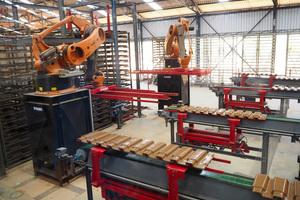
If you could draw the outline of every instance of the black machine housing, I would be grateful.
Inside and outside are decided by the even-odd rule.
[[[177,104],[179,102],[177,101],[182,101],[182,104],[187,105],[191,104],[190,103],[190,88],[189,75],[158,75],[158,92],[178,93],[178,96],[169,96],[172,98],[168,100],[159,100],[158,110],[164,109],[165,105],[169,106],[173,104]],[[180,63],[178,63],[177,59],[165,59],[165,68],[174,68],[181,67]]]
[[[55,155],[56,149],[59,147],[65,147],[68,149],[67,154],[74,154],[81,144],[76,141],[76,139],[83,135],[93,131],[91,109],[90,90],[80,89],[76,91],[64,94],[49,96],[41,95],[37,95],[33,93],[24,94],[25,109],[28,126],[28,130],[31,143],[32,156],[35,175],[42,175],[56,181],[61,185],[65,182],[68,182],[71,177],[70,165],[59,160]]]

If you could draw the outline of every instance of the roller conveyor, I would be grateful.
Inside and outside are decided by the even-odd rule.
[[[193,148],[197,148],[204,149],[210,152],[214,152],[238,157],[261,161],[261,173],[267,173],[268,168],[268,164],[269,142],[270,135],[287,136],[291,137],[292,142],[295,142],[300,136],[300,120],[298,119],[283,118],[267,116],[265,120],[251,120],[247,118],[236,118],[226,117],[218,115],[193,113],[183,112],[185,113],[180,113],[177,106],[172,106],[165,109],[165,116],[166,120],[170,123],[171,127],[171,140],[172,144],[176,144],[180,146],[188,146]],[[221,127],[227,130],[232,130],[234,131],[230,131],[234,137],[231,141],[238,142],[234,139],[239,133],[239,131],[243,131],[243,133],[253,134],[257,135],[262,136],[262,144],[261,148],[253,147],[248,147],[249,150],[262,152],[262,156],[255,156],[242,154],[238,154],[233,152],[229,152],[217,149],[213,149],[206,146],[203,146],[187,144],[182,140],[182,136],[186,133],[192,138],[195,134],[206,132],[206,131],[199,132],[199,131],[186,132],[183,128],[183,123],[189,123],[189,129],[193,130],[193,125],[190,124],[197,124],[216,127]],[[175,128],[175,122],[178,122],[177,134]],[[230,109],[225,112],[234,112]],[[230,125],[230,120],[233,120],[231,124]],[[180,135],[177,135],[178,131]],[[237,130],[235,133],[234,130]]]

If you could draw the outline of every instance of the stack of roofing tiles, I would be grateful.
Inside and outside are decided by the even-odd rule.
[[[299,200],[300,198],[300,182],[298,181],[290,182],[286,179],[277,177],[274,177],[274,179],[271,179],[268,175],[262,174],[258,174],[255,178],[252,188],[252,192],[260,193],[263,197],[271,199],[276,198],[287,200],[292,200],[294,199]]]
[[[208,151],[198,149],[194,151],[191,147],[181,147],[181,148],[177,145],[172,144],[168,145],[162,142],[155,142],[151,140],[145,140],[138,138],[133,138],[128,136],[124,136],[117,134],[113,134],[105,132],[95,131],[93,132],[82,136],[77,140],[80,142],[92,144],[101,147],[105,148],[109,148],[130,153],[153,158],[166,161],[172,163],[196,168],[201,169],[205,169],[212,160],[214,158],[214,154],[206,152]]]
[[[202,107],[196,106],[198,107],[191,106],[187,106],[186,105],[179,107],[177,110],[180,112],[184,112],[200,114],[209,115],[215,115],[227,117],[236,118],[252,119],[261,120],[266,120],[267,114],[263,114],[260,112],[245,111],[241,110],[227,109],[218,109],[214,108]]]

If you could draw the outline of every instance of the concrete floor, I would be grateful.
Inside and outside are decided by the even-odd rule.
[[[7,171],[7,176],[0,181],[0,200],[5,199],[20,199],[24,200],[35,199],[52,200],[56,199],[71,200],[80,200],[87,199],[86,192],[85,177],[80,177],[71,183],[62,188],[34,176],[32,162],[30,161]],[[160,141],[170,143],[170,127],[166,127],[164,119],[157,116],[157,104],[142,103],[143,106],[149,106],[149,109],[142,111],[147,116],[143,118],[135,118],[126,122],[126,125],[121,129],[117,129],[115,125],[104,130],[105,131],[118,134],[139,137],[145,139],[151,139],[157,142]],[[292,182],[297,175],[298,177],[299,166],[297,162],[297,156],[300,151],[300,145],[297,143],[291,143],[290,138],[284,137],[271,137],[269,150],[270,154],[269,169],[269,175],[272,177],[277,176],[287,178]],[[222,170],[226,172],[250,177],[254,177],[258,173],[260,173],[260,162],[256,161],[227,156],[218,153],[215,157],[227,159],[232,161],[231,165],[215,162],[210,163],[210,167]],[[191,89],[191,105],[195,105],[211,107],[217,107],[218,98],[211,91],[206,88],[201,88],[194,85]],[[300,118],[300,105],[295,101],[291,101],[290,106],[289,117]],[[262,137],[249,134],[246,134],[247,142],[252,146],[261,147]],[[93,188],[94,199],[101,199],[101,192],[99,188]],[[268,103],[273,108],[279,109],[279,101],[273,100]],[[257,152],[251,152],[250,155],[261,155]],[[200,127],[207,129],[212,129],[212,127]],[[142,88],[146,88],[146,84],[142,84]],[[155,86],[151,86],[151,89],[155,89]]]

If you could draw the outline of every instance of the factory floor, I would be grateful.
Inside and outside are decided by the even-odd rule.
[[[81,176],[69,184],[61,187],[34,176],[32,162],[28,162],[7,171],[7,176],[0,181],[0,200],[5,199],[18,199],[27,200],[32,199],[41,200],[39,199],[48,200],[80,200],[87,199],[85,177]],[[170,127],[166,127],[164,119],[157,115],[157,105],[144,103],[143,106],[147,106],[150,108],[142,111],[145,117],[141,118],[135,118],[127,121],[122,129],[117,129],[115,125],[104,130],[108,132],[154,140],[155,141],[161,141],[166,143],[170,143]],[[297,143],[291,143],[290,138],[284,137],[270,137],[269,159],[269,169],[268,174],[272,177],[277,176],[287,178],[291,181],[298,175],[299,169],[299,165],[297,162],[297,157],[300,152],[300,145]],[[260,172],[260,161],[251,160],[217,154],[216,157],[231,160],[231,164],[227,164],[215,162],[210,163],[210,167],[222,170],[226,172],[249,177],[253,177]],[[198,106],[217,107],[218,99],[208,88],[202,88],[198,86],[191,86],[191,105]],[[295,101],[291,101],[288,117],[300,118],[300,105]],[[262,137],[249,134],[245,134],[247,142],[251,146],[261,147]],[[269,100],[269,106],[273,109],[279,109],[279,101],[275,100]],[[94,199],[101,199],[101,190],[98,188],[93,188],[93,193]],[[211,131],[214,127],[200,127]],[[250,155],[261,155],[257,152],[251,152]],[[142,88],[146,88],[146,84],[142,84]],[[151,89],[155,89],[155,86],[151,86]]]

